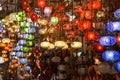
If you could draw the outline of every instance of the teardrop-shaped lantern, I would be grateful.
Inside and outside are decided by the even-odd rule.
[[[113,46],[116,42],[115,38],[112,36],[103,36],[99,39],[99,43],[104,46]]]
[[[106,61],[115,61],[119,59],[120,59],[120,55],[118,51],[112,50],[106,50],[106,51],[102,53],[102,59]]]
[[[117,9],[114,13],[114,17],[116,18],[120,18],[120,9]]]
[[[116,31],[120,31],[120,22],[108,22],[107,25],[107,30],[111,32]]]

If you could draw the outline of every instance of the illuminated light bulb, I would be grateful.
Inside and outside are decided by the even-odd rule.
[[[78,49],[82,47],[82,43],[77,41],[71,43],[71,47],[75,49]]]
[[[40,43],[40,47],[41,47],[45,49],[49,48],[49,47],[51,43],[46,41]]]

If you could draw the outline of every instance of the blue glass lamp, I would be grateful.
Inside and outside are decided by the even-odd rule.
[[[116,18],[120,18],[120,9],[117,9],[114,13],[114,17]]]
[[[102,59],[106,61],[115,61],[119,59],[120,59],[120,55],[118,51],[112,50],[108,50],[102,53]]]
[[[113,46],[116,42],[115,38],[112,36],[103,36],[99,39],[99,43],[104,46]]]
[[[21,64],[26,64],[27,63],[27,59],[25,58],[21,58],[20,61]]]
[[[116,31],[120,31],[120,22],[116,21],[117,22],[108,22],[107,25],[107,30],[111,32]]]

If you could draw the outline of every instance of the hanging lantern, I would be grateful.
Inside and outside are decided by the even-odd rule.
[[[104,51],[105,51],[105,47],[99,43],[95,43],[93,46],[93,50],[96,52],[100,53]]]
[[[32,21],[37,22],[38,20],[38,15],[36,13],[32,13],[30,16]]]
[[[29,50],[29,48],[28,47],[24,47],[23,50],[23,52],[28,52]]]
[[[115,61],[119,59],[120,59],[120,55],[118,51],[112,50],[108,50],[102,53],[102,59],[106,61]]]
[[[93,19],[94,17],[94,11],[88,10],[89,11],[85,11],[85,18],[88,19]]]
[[[59,21],[57,17],[56,16],[52,16],[54,17],[51,17],[50,22],[54,27],[58,22]]]
[[[30,71],[31,69],[31,67],[30,66],[27,66],[26,65],[25,70]]]
[[[26,0],[22,0],[22,6],[25,7],[28,5],[28,1]]]
[[[46,1],[44,0],[37,0],[37,4],[39,8],[43,9],[46,5]]]
[[[35,38],[33,34],[29,34],[28,39],[29,40],[34,40],[34,38]]]
[[[116,31],[120,31],[120,22],[108,22],[107,25],[107,30],[111,32]]]
[[[55,48],[54,44],[50,43],[50,47],[49,45],[48,50],[51,50]]]
[[[48,21],[45,19],[41,19],[43,20],[38,19],[38,23],[41,25],[45,25],[44,26],[48,24]]]
[[[21,64],[25,64],[29,61],[25,58],[21,58],[20,61]]]
[[[40,47],[45,48],[43,49],[47,49],[50,45],[52,43],[45,41],[40,43]]]
[[[55,41],[55,47],[59,48],[63,48],[66,43],[63,41]]]
[[[65,8],[64,5],[60,5],[59,7],[59,11],[64,11]]]
[[[93,31],[88,31],[90,32],[86,32],[85,35],[86,40],[90,40],[88,41],[94,40],[98,40],[100,36],[99,35],[97,32]]]
[[[89,10],[94,9],[100,10],[98,9],[100,9],[102,4],[101,3],[99,0],[95,0],[88,2],[88,4],[87,5]]]
[[[32,10],[30,6],[25,6],[24,8],[25,12],[30,13]]]
[[[103,36],[99,39],[99,43],[104,46],[112,46],[116,43],[116,39],[112,36]]]
[[[117,9],[114,13],[114,17],[116,18],[120,18],[120,9]]]
[[[0,64],[3,64],[4,62],[4,58],[2,57],[0,57]]]
[[[98,11],[96,14],[97,18],[105,17],[105,12],[103,11]]]
[[[45,16],[49,17],[52,12],[52,9],[50,7],[46,7],[45,6],[44,11]]]
[[[118,72],[120,72],[120,62],[118,62],[114,64],[114,69]]]
[[[90,30],[91,26],[91,22],[88,20],[84,20],[86,21],[79,21],[78,24],[78,29],[81,30]]]
[[[4,43],[10,43],[10,39],[8,38],[3,38],[2,41]]]
[[[71,43],[71,47],[75,49],[78,49],[82,47],[82,43],[77,41],[75,41]]]
[[[17,52],[14,54],[18,57],[23,57],[24,53],[22,52]]]

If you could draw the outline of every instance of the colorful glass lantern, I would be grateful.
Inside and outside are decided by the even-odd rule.
[[[28,60],[25,58],[21,58],[20,61],[21,64],[26,64]]]
[[[49,17],[52,11],[53,10],[49,7],[45,7],[44,10],[44,12],[45,16]]]
[[[114,13],[114,17],[116,18],[120,18],[120,9],[117,9]]]
[[[118,51],[112,50],[108,50],[102,53],[102,59],[106,61],[115,61],[119,59],[120,59],[120,55]]]
[[[31,69],[31,67],[30,66],[27,66],[26,65],[25,70],[30,71]]]
[[[93,31],[88,31],[90,32],[86,32],[85,35],[86,40],[93,41],[91,40],[95,41],[93,40],[98,40],[100,36],[99,35],[97,32]]]
[[[28,47],[24,47],[23,50],[24,52],[28,52],[29,50],[29,48]]]
[[[4,62],[4,58],[0,56],[0,64],[3,64]]]
[[[37,0],[38,6],[39,8],[43,9],[46,5],[46,1],[44,0]]]
[[[75,41],[71,43],[71,47],[75,49],[78,49],[82,47],[82,43],[77,41]]]
[[[120,31],[120,22],[108,22],[107,25],[107,30],[111,32],[116,31]]]
[[[118,72],[120,72],[120,61],[114,64],[114,69]]]
[[[84,20],[86,21],[79,21],[78,24],[78,29],[81,30],[90,30],[91,26],[91,22],[88,20]]]
[[[93,50],[96,52],[100,53],[104,51],[105,51],[105,47],[99,43],[95,43],[93,46]]]
[[[98,0],[95,0],[88,2],[87,6],[89,7],[87,8],[91,10],[92,9],[100,9],[101,7],[101,2]]]
[[[99,39],[99,43],[104,46],[112,46],[116,43],[116,39],[112,36],[103,36]]]
[[[22,52],[17,52],[15,53],[17,57],[23,57],[24,53]]]
[[[54,16],[52,17],[51,18],[50,23],[54,26],[58,23],[59,19],[58,21],[58,17]]]

